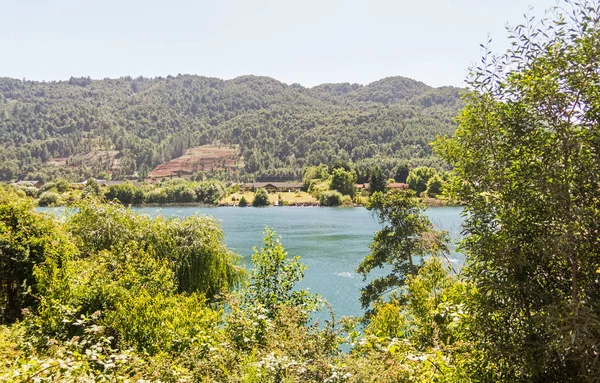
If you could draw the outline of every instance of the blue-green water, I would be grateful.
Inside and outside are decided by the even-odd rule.
[[[304,280],[298,284],[298,288],[306,288],[321,295],[331,304],[337,317],[363,314],[359,301],[360,289],[365,283],[355,269],[369,251],[368,245],[372,242],[373,236],[380,226],[369,210],[362,208],[303,208],[287,207],[253,208],[199,207],[175,207],[153,208],[133,208],[134,211],[152,216],[177,217],[185,217],[196,214],[203,214],[212,216],[219,220],[223,229],[227,246],[244,256],[248,268],[253,248],[261,246],[264,229],[268,226],[277,232],[282,238],[282,243],[290,256],[300,255],[302,261],[308,265]],[[439,207],[428,210],[427,214],[438,228],[448,230],[452,238],[457,238],[460,234],[462,219],[460,215],[462,208],[450,207]],[[461,254],[453,252],[450,259],[456,268],[462,266],[463,258]]]

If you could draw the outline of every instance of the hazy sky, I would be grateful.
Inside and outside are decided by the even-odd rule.
[[[0,76],[38,80],[58,80],[78,76],[97,78],[128,76],[162,76],[188,73],[227,79],[246,74],[266,75],[284,82],[312,86],[326,82],[356,82],[365,84],[387,76],[403,75],[435,86],[448,85],[461,86],[470,65],[478,60],[481,54],[480,44],[490,35],[494,41],[492,47],[496,52],[507,48],[505,25],[518,25],[532,5],[532,15],[544,15],[544,10],[556,4],[556,0],[295,0],[180,1],[128,0],[0,0]]]

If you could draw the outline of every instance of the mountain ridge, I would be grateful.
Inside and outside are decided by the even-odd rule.
[[[268,177],[299,178],[303,166],[325,163],[346,162],[361,164],[411,162],[415,164],[425,163],[439,167],[443,166],[432,154],[428,144],[437,134],[452,134],[456,124],[451,120],[461,108],[460,88],[431,86],[402,76],[387,77],[369,84],[327,83],[308,88],[297,84],[289,85],[267,76],[246,75],[226,80],[196,74],[149,78],[144,77],[95,80],[74,77],[67,81],[45,82],[0,78],[0,139],[6,144],[0,151],[0,179],[44,178],[62,176],[80,179],[100,173],[111,173],[116,178],[134,174],[143,175],[156,166],[179,156],[186,148],[213,143],[239,145],[245,167],[232,174],[207,175],[223,178],[245,180]],[[116,171],[114,164],[75,163],[81,154],[96,151],[116,151],[119,164]],[[67,158],[67,167],[46,166],[54,158]],[[391,173],[393,165],[383,165]],[[299,135],[303,141],[302,145],[296,144]]]

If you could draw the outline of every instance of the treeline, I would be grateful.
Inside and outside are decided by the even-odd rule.
[[[142,178],[155,166],[182,155],[187,148],[212,143],[239,144],[244,166],[237,173],[225,175],[230,179],[243,181],[275,179],[299,179],[304,166],[350,161],[356,164],[378,163],[387,168],[395,167],[400,159],[409,160],[413,166],[425,165],[441,168],[445,165],[433,156],[429,145],[437,134],[451,134],[455,128],[454,117],[462,105],[457,88],[433,88],[416,81],[400,77],[387,78],[365,86],[346,84],[326,84],[311,88],[284,84],[267,77],[246,76],[227,81],[197,76],[180,75],[166,78],[128,78],[96,80],[79,78],[58,82],[37,82],[4,78],[0,79],[0,139],[4,144],[0,151],[0,180],[23,178],[48,180],[63,177],[80,181],[106,171],[116,179],[126,175]]]
[[[130,182],[126,182],[102,187],[95,178],[90,178],[83,184],[71,185],[64,179],[47,183],[40,188],[28,186],[8,185],[6,189],[10,189],[23,196],[37,198],[39,206],[54,206],[71,205],[83,199],[90,197],[104,198],[108,201],[116,200],[125,206],[143,204],[196,203],[215,205],[228,194],[228,188],[218,180],[200,181],[192,181],[181,179],[164,180],[163,182],[152,184],[143,183],[137,185]]]

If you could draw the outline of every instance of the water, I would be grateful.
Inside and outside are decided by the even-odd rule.
[[[259,208],[191,207],[174,207],[146,208],[133,208],[134,211],[152,216],[177,217],[185,217],[197,214],[213,215],[221,224],[225,235],[225,242],[229,248],[244,256],[247,267],[251,265],[250,258],[254,247],[260,248],[265,227],[269,227],[282,237],[282,243],[290,256],[301,255],[301,261],[308,265],[304,280],[299,283],[297,287],[308,289],[323,296],[332,306],[337,317],[364,314],[359,302],[360,288],[366,284],[355,270],[360,262],[369,252],[368,245],[372,242],[374,234],[381,227],[368,209],[360,208],[313,208],[281,207]],[[451,207],[436,207],[428,210],[427,214],[437,227],[449,231],[452,238],[459,238],[462,220],[460,214],[463,208]],[[461,268],[464,259],[460,253],[452,252],[450,260],[455,268]]]

